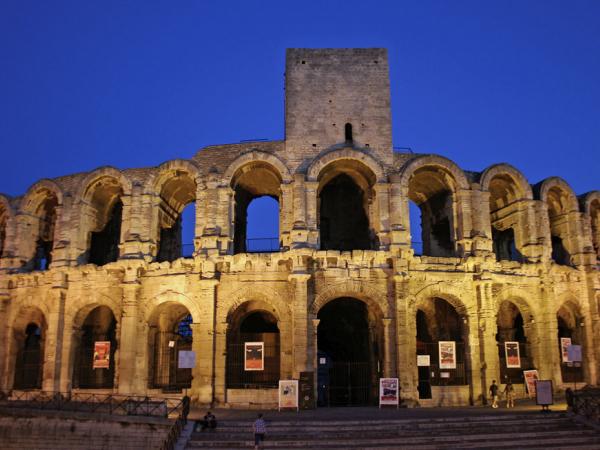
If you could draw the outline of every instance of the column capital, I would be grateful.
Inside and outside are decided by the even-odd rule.
[[[305,273],[292,273],[288,275],[288,281],[305,282],[307,282],[312,276],[311,274]]]

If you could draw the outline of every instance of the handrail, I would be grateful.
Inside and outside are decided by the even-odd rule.
[[[179,415],[170,429],[168,434],[165,440],[162,445],[160,450],[174,450],[177,442],[184,428],[187,423],[187,418],[189,413],[190,407],[190,398],[186,395],[182,400],[182,409]]]

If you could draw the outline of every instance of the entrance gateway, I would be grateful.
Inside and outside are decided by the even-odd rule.
[[[367,305],[361,301],[353,298],[339,298],[327,303],[319,312],[317,370],[317,406],[357,406],[373,404],[376,398],[377,381],[380,375],[378,371],[379,363],[379,348],[374,327],[369,325]]]

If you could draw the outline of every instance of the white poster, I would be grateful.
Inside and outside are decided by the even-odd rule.
[[[570,362],[568,355],[568,348],[571,344],[571,338],[560,338],[561,352],[562,358],[562,362],[566,363]]]
[[[178,351],[178,368],[183,369],[194,368],[196,364],[196,355],[194,351]]]
[[[438,341],[439,351],[439,369],[456,369],[456,346],[454,341]]]
[[[294,408],[299,409],[298,394],[298,380],[279,380],[279,410],[282,408]]]
[[[399,385],[398,378],[380,378],[379,406],[384,405],[399,405]]]
[[[430,365],[430,355],[417,355],[417,366],[422,367],[429,367]]]

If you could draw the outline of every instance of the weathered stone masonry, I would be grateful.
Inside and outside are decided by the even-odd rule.
[[[38,378],[24,387],[63,392],[88,389],[156,396],[165,391],[162,380],[179,377],[166,359],[179,320],[190,313],[192,338],[178,337],[177,345],[197,351],[198,359],[188,393],[199,404],[273,406],[277,390],[227,386],[236,382],[229,340],[243,331],[243,320],[257,310],[274,322],[261,325],[276,328],[278,378],[288,379],[316,369],[320,310],[335,299],[352,298],[365,305],[368,328],[373,376],[398,376],[406,402],[463,404],[483,402],[491,379],[502,379],[498,342],[520,340],[526,347],[530,366],[561,389],[568,385],[559,347],[559,337],[569,337],[584,348],[583,381],[597,385],[600,367],[600,275],[600,191],[577,196],[563,179],[554,176],[532,186],[515,167],[499,163],[479,172],[466,172],[443,156],[394,152],[392,148],[388,63],[385,49],[290,50],[286,58],[286,140],[205,147],[189,160],[171,160],[157,167],[121,170],[110,167],[35,183],[23,197],[0,196],[0,389],[7,390],[23,387],[26,361],[42,358]],[[451,386],[432,385],[431,400],[420,399],[417,355],[428,341],[455,340],[463,345],[465,381]],[[279,252],[246,253],[245,214],[249,201],[264,194],[279,200]],[[176,225],[184,206],[195,201],[196,220],[193,258],[181,258]],[[95,340],[113,341],[112,370],[98,375],[86,369],[86,346]],[[409,201],[421,209],[422,237],[410,233]],[[410,241],[423,241],[423,251],[417,256]]]

